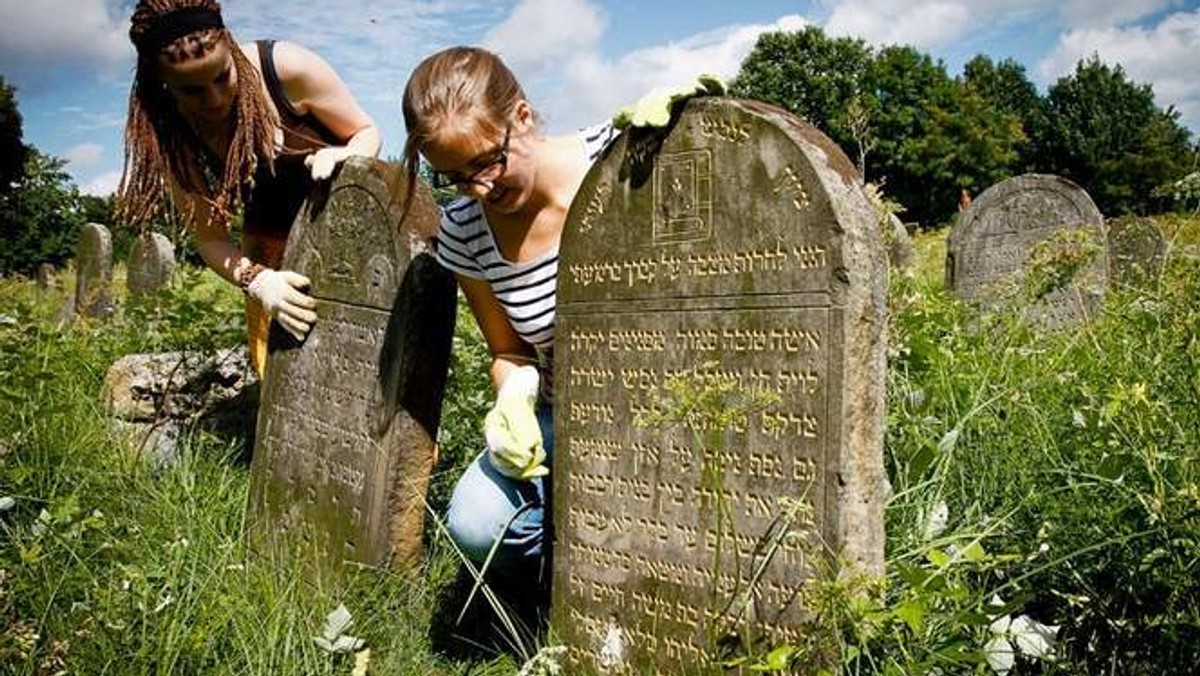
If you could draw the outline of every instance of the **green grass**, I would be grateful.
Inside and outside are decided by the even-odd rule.
[[[1033,332],[1009,314],[976,316],[941,288],[945,231],[916,237],[917,267],[912,277],[892,279],[886,457],[893,493],[888,505],[887,579],[815,581],[809,598],[823,613],[812,635],[838,646],[846,673],[989,673],[983,650],[995,615],[1024,615],[1059,628],[1055,663],[1019,658],[1018,673],[1182,674],[1200,660],[1200,480],[1200,262],[1178,255],[1149,289],[1113,292],[1100,316],[1082,328],[1054,333]],[[63,292],[37,291],[28,280],[0,279],[0,335],[0,494],[15,501],[0,517],[0,674],[125,673],[350,674],[356,657],[330,654],[315,645],[328,613],[343,603],[355,617],[348,633],[365,640],[371,674],[511,674],[521,657],[465,647],[453,626],[464,594],[456,555],[429,524],[426,557],[409,571],[358,569],[338,578],[314,574],[300,562],[251,556],[243,540],[248,473],[237,448],[202,434],[185,440],[179,465],[159,470],[133,457],[129,440],[109,431],[98,395],[106,368],[124,353],[216,349],[241,342],[240,296],[207,272],[184,271],[169,292],[154,302],[120,300],[116,317],[55,328]],[[443,509],[455,479],[482,443],[478,423],[491,400],[486,352],[465,309],[459,317],[438,467],[428,497],[435,513]],[[757,661],[762,668],[796,672],[811,646],[787,646]],[[1200,244],[1200,219],[1162,219],[1176,249]],[[939,531],[930,525],[944,504],[945,526]]]

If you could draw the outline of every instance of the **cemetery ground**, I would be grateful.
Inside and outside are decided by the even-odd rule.
[[[1114,288],[1097,316],[1078,327],[1048,333],[1024,325],[1017,311],[979,316],[942,287],[946,230],[917,235],[914,274],[891,276],[886,459],[892,494],[887,506],[887,578],[819,578],[806,592],[818,615],[801,645],[760,646],[728,657],[735,673],[809,673],[814,655],[832,653],[845,673],[1092,673],[1137,674],[1190,673],[1200,661],[1200,233],[1200,218],[1159,217],[1172,250],[1162,273],[1143,288]],[[112,430],[99,395],[107,367],[124,354],[178,350],[206,352],[242,343],[241,297],[209,272],[180,268],[168,291],[154,298],[117,298],[116,314],[59,327],[57,316],[71,286],[46,290],[19,278],[0,282],[0,673],[514,674],[539,648],[527,635],[481,631],[484,599],[476,597],[463,626],[454,627],[466,595],[457,557],[432,520],[427,523],[425,556],[413,570],[352,569],[339,578],[311,573],[302,561],[268,559],[249,553],[244,532],[249,475],[244,443],[202,434],[185,438],[177,463],[161,467],[136,456],[137,441]],[[491,401],[484,348],[468,312],[460,309],[440,438],[441,453],[428,498],[432,514],[443,510],[456,476],[482,445],[479,423]],[[330,628],[326,618],[343,605],[354,623]],[[555,673],[545,662],[524,673]]]

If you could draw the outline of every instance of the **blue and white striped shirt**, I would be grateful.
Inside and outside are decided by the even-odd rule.
[[[501,256],[479,200],[462,196],[444,209],[437,240],[436,253],[439,264],[455,273],[488,282],[518,335],[529,344],[540,349],[550,347],[553,342],[559,245],[532,260],[519,263],[510,262]],[[608,122],[580,131],[590,163],[594,161],[617,133]]]

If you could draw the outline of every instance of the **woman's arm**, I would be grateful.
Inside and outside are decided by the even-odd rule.
[[[297,44],[279,41],[275,46],[274,56],[276,69],[285,93],[299,113],[313,115],[336,136],[344,141],[344,145],[326,149],[322,152],[335,163],[353,155],[373,157],[378,154],[382,142],[380,134],[372,119],[361,107],[332,67],[315,53]]]
[[[494,385],[498,390],[504,382],[511,370],[520,366],[534,364],[536,360],[536,354],[533,348],[517,334],[487,281],[457,275],[461,287],[474,317],[487,343],[492,357],[491,374]]]
[[[213,219],[211,205],[203,196],[186,191],[173,182],[171,188],[172,201],[180,212],[184,223],[195,239],[198,251],[209,268],[231,283],[239,284],[240,275],[251,267],[252,263],[230,240],[228,225],[223,219]]]

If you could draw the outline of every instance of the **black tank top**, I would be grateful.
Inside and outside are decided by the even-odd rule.
[[[282,147],[276,147],[276,157],[272,163],[260,161],[254,177],[254,185],[245,203],[244,218],[244,230],[247,235],[283,241],[260,252],[246,251],[252,258],[273,266],[277,265],[282,255],[282,246],[294,220],[313,185],[309,168],[304,166],[304,158],[317,149],[344,143],[311,114],[300,115],[284,92],[273,59],[274,40],[262,40],[256,42],[264,84],[278,112],[282,134]]]

